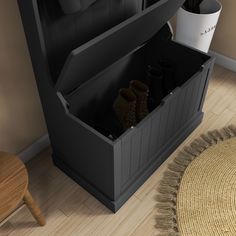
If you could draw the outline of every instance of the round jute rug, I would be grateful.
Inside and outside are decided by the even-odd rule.
[[[178,235],[185,236],[236,236],[236,127],[230,126],[220,131],[213,131],[206,134],[195,140],[190,146],[185,148],[174,160],[168,167],[168,169],[164,174],[159,189],[159,193],[157,197],[157,205],[158,211],[156,227],[160,230],[158,235],[167,236],[174,236]]]

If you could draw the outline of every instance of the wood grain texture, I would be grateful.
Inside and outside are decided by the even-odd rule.
[[[4,152],[0,152],[0,223],[11,217],[12,213],[18,214],[16,210],[21,211],[22,207],[18,207],[24,203],[25,203],[33,216],[41,226],[45,225],[45,220],[40,210],[34,201],[31,195],[28,190],[28,174],[25,166],[22,161],[15,156]]]
[[[26,191],[23,199],[28,208],[33,216],[39,224],[40,226],[44,226],[46,223],[46,222],[41,212],[41,211],[36,204],[31,195],[29,191],[27,189]]]
[[[49,149],[40,154],[27,165],[29,170],[30,180],[30,190],[47,217],[47,225],[44,227],[37,227],[30,214],[24,208],[19,212],[6,224],[0,230],[0,236],[34,236],[39,235],[65,236],[69,235],[82,236],[111,236],[115,235],[120,236],[153,236],[156,232],[155,226],[156,204],[155,197],[158,184],[167,165],[181,148],[188,144],[202,133],[216,128],[219,129],[229,124],[236,124],[236,74],[223,68],[216,66],[214,70],[204,107],[205,115],[202,123],[179,147],[169,158],[137,191],[116,214],[112,213],[93,197],[55,167],[50,158],[51,150]],[[150,133],[149,128],[141,130],[147,139],[141,140],[141,147],[147,140]],[[141,166],[147,150],[141,149],[142,154],[140,158],[140,164]],[[181,112],[177,109],[174,116],[181,116]],[[128,178],[129,169],[124,174],[125,178]],[[174,124],[174,128],[179,124]],[[135,168],[137,163],[133,163]],[[129,156],[127,158],[131,160]]]
[[[0,222],[4,220],[8,215],[14,211],[16,207],[20,204],[27,189],[28,185],[28,176],[27,171],[23,163],[18,159],[14,156],[10,154],[2,152],[0,152]]]

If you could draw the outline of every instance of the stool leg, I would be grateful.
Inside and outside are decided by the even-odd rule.
[[[40,209],[39,208],[36,204],[31,195],[29,191],[27,190],[25,194],[23,199],[28,208],[33,216],[36,220],[40,226],[44,226],[46,223],[44,218],[42,214]]]

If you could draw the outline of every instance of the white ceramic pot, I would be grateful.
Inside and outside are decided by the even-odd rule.
[[[216,0],[204,0],[200,6],[201,14],[197,14],[189,12],[182,8],[180,8],[177,14],[176,37],[174,38],[178,41],[182,43],[198,49],[204,52],[208,52],[216,27],[222,8],[222,6],[220,2]]]

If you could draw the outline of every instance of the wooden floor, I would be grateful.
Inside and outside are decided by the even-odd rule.
[[[150,236],[156,234],[155,223],[155,216],[156,212],[155,205],[155,198],[158,182],[166,165],[176,153],[176,152],[159,168],[116,214],[113,214],[94,198],[64,174],[55,167],[53,165],[50,158],[51,150],[47,149],[30,162],[27,166],[30,177],[30,189],[33,195],[46,217],[48,224],[44,227],[38,227],[34,220],[26,208],[24,208],[0,228],[0,235],[9,236],[29,236],[48,236],[46,235],[64,236],[68,235],[81,236],[89,235],[94,236]],[[236,124],[236,73],[228,71],[216,65],[213,75],[204,108],[205,114],[204,121],[178,149],[177,151],[190,142],[201,133],[210,130],[223,127],[229,124]]]

